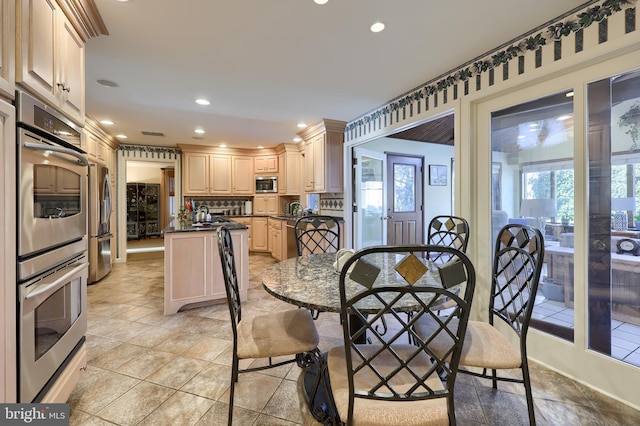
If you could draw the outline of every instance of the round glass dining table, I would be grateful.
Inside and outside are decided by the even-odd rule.
[[[262,277],[263,286],[268,293],[279,299],[291,304],[313,310],[325,312],[340,312],[339,274],[334,269],[335,253],[324,253],[307,255],[288,259],[275,264],[264,271]],[[375,264],[381,267],[381,271],[376,280],[376,287],[390,285],[395,286],[408,284],[400,278],[393,268],[404,256],[393,253],[381,253]],[[422,277],[415,285],[423,285],[441,287],[439,274],[433,272],[438,268],[433,268]],[[381,305],[373,298],[367,298],[360,301],[362,305],[357,307],[364,313],[377,313]],[[362,291],[365,287],[348,278],[345,283],[347,298]],[[407,298],[406,306],[395,305],[396,310],[409,312],[416,309],[416,300]]]

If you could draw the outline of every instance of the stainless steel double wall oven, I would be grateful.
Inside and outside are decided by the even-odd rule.
[[[18,390],[19,402],[39,402],[84,342],[87,324],[86,288],[88,275],[87,234],[87,197],[88,165],[86,154],[80,149],[81,133],[79,128],[60,114],[23,92],[17,91],[16,96],[17,128],[17,174],[18,192],[17,221],[18,331]]]

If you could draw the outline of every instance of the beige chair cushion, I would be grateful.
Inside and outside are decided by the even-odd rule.
[[[520,352],[495,328],[486,322],[474,321],[469,321],[465,335],[461,357],[459,365],[470,367],[478,367],[496,369],[504,369],[519,368],[522,363]],[[438,329],[438,325],[431,317],[422,316],[415,326],[416,331],[424,340]],[[430,345],[436,354],[440,354],[451,346],[452,340],[450,336],[441,331]],[[450,328],[455,329],[458,325],[453,318]]]
[[[448,425],[447,399],[444,397],[435,399],[418,401],[383,401],[359,398],[355,398],[353,425],[387,426],[392,425]],[[335,401],[336,407],[342,421],[346,422],[348,409],[349,397],[348,380],[344,345],[329,350],[327,360],[331,390]],[[370,389],[372,385],[380,381],[368,367],[357,372],[354,378],[354,389]],[[398,365],[398,361],[387,351],[383,356],[375,357],[374,366],[385,375]],[[404,391],[415,384],[415,379],[406,371],[400,373],[390,381],[394,389]],[[423,353],[410,362],[412,366],[420,365],[420,370],[425,371],[432,366],[430,360]],[[394,349],[400,354],[407,354],[415,351],[417,347],[410,345],[393,345]],[[445,389],[436,374],[427,382],[430,387],[435,390]],[[362,345],[358,347],[365,353],[371,353],[379,348],[379,345]],[[361,359],[355,353],[352,357],[354,361]],[[384,388],[379,391],[384,392]]]
[[[253,358],[264,358],[296,354],[310,351],[318,347],[319,337],[314,322],[308,310],[304,309],[293,309],[287,311],[275,312],[242,320],[238,325],[238,339],[237,354],[240,359]]]

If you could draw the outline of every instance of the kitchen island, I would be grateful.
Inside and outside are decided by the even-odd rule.
[[[215,303],[226,302],[226,291],[221,267],[216,230],[221,225],[226,226],[231,232],[236,264],[236,269],[241,300],[245,300],[247,296],[248,284],[248,230],[246,226],[233,221],[227,220],[223,222],[196,224],[174,221],[171,226],[164,230],[164,315],[174,314],[183,309],[187,309]]]

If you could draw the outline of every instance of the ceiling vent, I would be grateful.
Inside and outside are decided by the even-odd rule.
[[[145,136],[163,137],[165,136],[163,132],[144,131],[141,131],[141,133]]]

